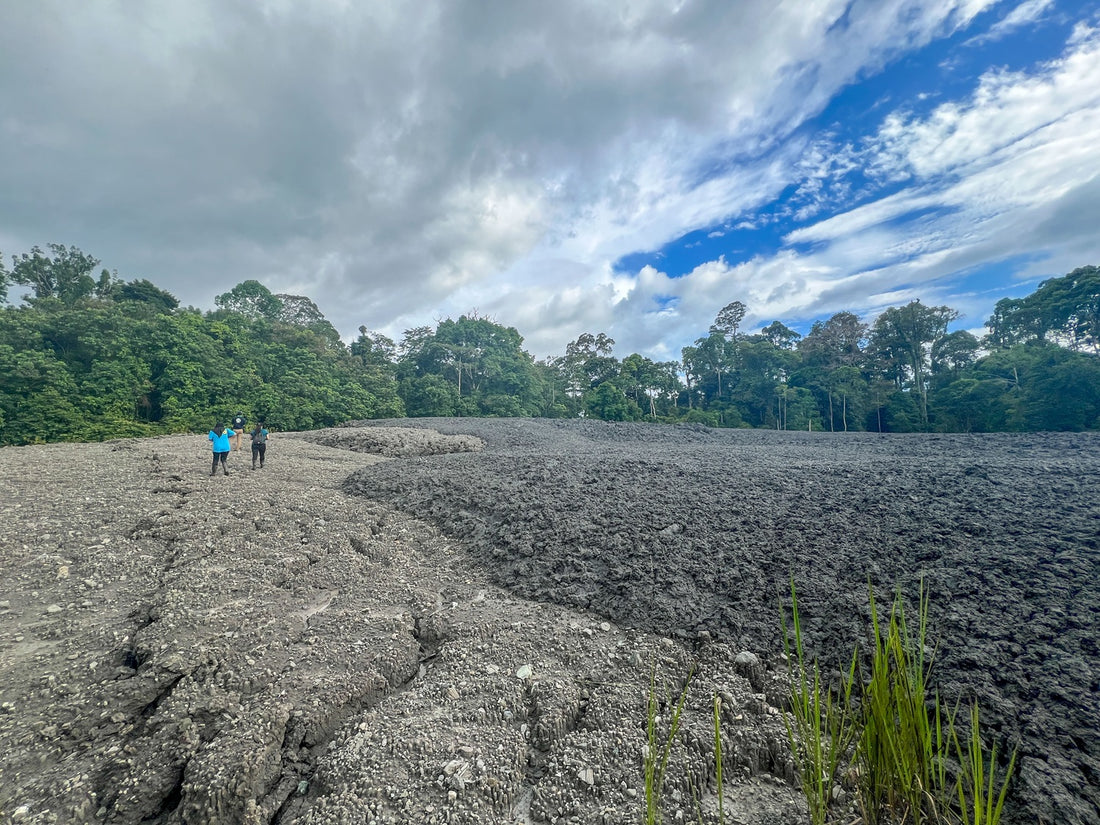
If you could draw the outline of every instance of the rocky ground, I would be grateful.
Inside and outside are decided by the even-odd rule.
[[[803,807],[791,784],[784,728],[775,708],[783,682],[753,655],[719,639],[703,645],[613,621],[599,611],[530,600],[495,585],[469,550],[425,520],[345,488],[352,473],[483,448],[479,438],[403,428],[348,429],[272,436],[266,467],[252,472],[244,452],[230,455],[230,476],[210,476],[206,435],[0,449],[0,822],[55,823],[616,823],[637,821],[644,797],[643,756],[650,680],[655,676],[660,734],[668,728],[668,702],[695,667],[682,734],[676,739],[664,801],[670,820],[694,820],[693,794],[713,822],[712,696],[719,694],[726,747],[727,822],[802,823]]]
[[[1021,746],[1020,774],[1010,796],[1008,822],[1100,823],[1100,652],[1095,617],[1100,601],[1100,440],[1094,435],[896,436],[783,433],[573,422],[448,420],[382,422],[272,438],[267,466],[253,472],[244,453],[231,455],[229,476],[211,476],[205,435],[0,449],[0,821],[155,823],[623,823],[640,821],[649,680],[656,677],[659,729],[668,724],[669,702],[695,668],[663,802],[669,821],[698,821],[692,797],[715,823],[712,697],[721,697],[727,823],[803,823],[779,711],[785,678],[778,615],[794,577],[811,647],[825,658],[846,656],[866,639],[868,581],[885,603],[897,587],[911,599],[923,581],[930,594],[937,686],[949,700],[979,699],[989,736]]]

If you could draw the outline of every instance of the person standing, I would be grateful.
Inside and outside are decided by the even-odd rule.
[[[241,438],[246,426],[246,420],[243,412],[239,412],[233,417],[231,426],[234,431],[232,436],[233,440],[233,449],[240,452],[241,446]]]
[[[252,469],[255,471],[257,459],[259,460],[259,467],[263,469],[265,458],[266,448],[266,444],[269,437],[269,431],[264,428],[264,421],[257,422],[250,434],[251,438],[252,460]]]
[[[211,443],[212,449],[212,455],[211,476],[215,475],[220,462],[224,474],[229,475],[226,460],[230,450],[230,437],[237,434],[232,430],[224,428],[224,424],[218,422],[208,435],[208,439]]]

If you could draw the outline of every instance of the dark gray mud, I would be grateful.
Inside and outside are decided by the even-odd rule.
[[[495,581],[522,597],[597,611],[618,623],[691,640],[704,630],[740,649],[780,652],[779,613],[794,578],[808,642],[825,659],[839,662],[867,640],[869,583],[883,604],[899,589],[912,609],[922,581],[930,594],[930,636],[937,645],[933,682],[948,702],[979,700],[984,732],[1004,749],[1019,741],[1018,775],[1009,798],[1008,822],[1100,823],[1100,538],[1100,437],[1088,434],[925,435],[785,433],[587,422],[430,419],[395,423],[484,439],[485,451],[413,458],[364,467],[347,480],[345,490],[378,499],[432,520],[461,543]]]

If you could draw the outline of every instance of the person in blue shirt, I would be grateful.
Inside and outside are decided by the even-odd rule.
[[[208,438],[212,446],[213,457],[211,471],[212,476],[216,474],[219,462],[225,475],[229,474],[226,464],[226,460],[230,450],[230,438],[235,435],[233,429],[228,429],[221,423],[217,423],[209,433]]]

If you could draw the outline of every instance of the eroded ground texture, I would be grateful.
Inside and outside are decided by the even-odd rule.
[[[912,596],[922,578],[930,592],[937,686],[951,700],[978,697],[989,734],[1021,745],[1020,775],[1009,800],[1011,822],[1096,823],[1100,717],[1096,609],[1100,596],[1100,441],[1093,436],[891,436],[737,432],[583,422],[426,420],[377,423],[272,438],[266,467],[253,471],[244,452],[231,454],[229,476],[211,476],[205,435],[0,449],[0,822],[227,823],[623,823],[640,821],[649,682],[656,681],[658,733],[668,730],[669,702],[695,667],[662,801],[669,822],[717,818],[712,699],[720,697],[727,823],[804,823],[778,707],[785,684],[777,615],[794,576],[810,643],[824,657],[838,657],[866,639],[868,579],[885,603],[895,587]]]
[[[778,607],[794,577],[809,643],[827,660],[846,661],[855,644],[868,645],[868,581],[886,604],[899,587],[912,608],[922,582],[930,595],[930,640],[936,644],[934,684],[949,703],[978,698],[987,732],[1005,746],[1020,741],[1019,778],[1010,797],[1011,821],[1100,823],[1100,439],[1094,434],[918,435],[786,433],[585,422],[435,421],[423,423],[445,433],[473,434],[486,441],[484,451],[372,467],[355,473],[345,488],[431,519],[466,548],[497,583],[521,597],[598,612],[621,626],[670,635],[688,644],[703,630],[737,650],[757,651],[769,663],[780,650]]]

